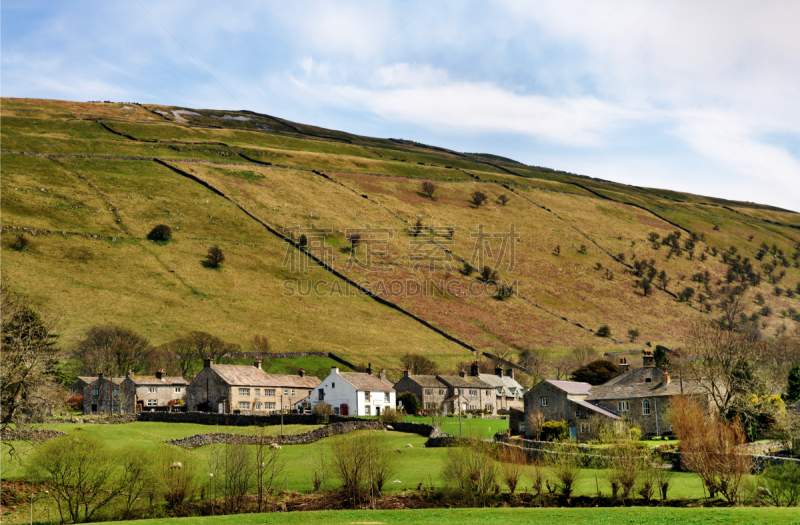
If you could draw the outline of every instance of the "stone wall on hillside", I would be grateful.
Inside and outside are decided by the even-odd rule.
[[[265,436],[263,442],[268,444],[285,445],[308,444],[327,437],[359,430],[365,430],[386,431],[384,425],[378,420],[362,420],[354,422],[333,423],[317,429],[302,434],[278,436]],[[262,438],[256,435],[248,435],[224,433],[208,433],[195,435],[184,438],[163,441],[183,448],[192,449],[200,446],[218,443],[254,445],[259,443]]]
[[[59,431],[47,429],[5,429],[0,435],[0,440],[5,441],[24,441],[43,442],[60,436],[67,435],[66,433]]]

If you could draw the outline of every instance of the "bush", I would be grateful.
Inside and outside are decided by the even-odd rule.
[[[206,258],[208,266],[213,268],[217,268],[225,261],[225,257],[221,249],[218,245],[213,245],[208,251]]]
[[[448,454],[444,461],[443,476],[448,484],[454,486],[466,496],[472,498],[485,496],[496,489],[498,472],[497,465],[490,451],[490,446],[478,439],[469,439],[466,446],[448,448]]]
[[[542,440],[547,441],[560,441],[568,439],[569,435],[569,425],[564,421],[546,421],[541,424],[541,432]]]
[[[601,385],[607,382],[611,379],[619,374],[619,367],[609,360],[601,359],[592,362],[573,371],[571,375],[572,381],[585,382],[594,385]]]
[[[70,410],[78,411],[83,409],[83,396],[78,394],[74,394],[67,399],[67,405]]]
[[[800,466],[796,463],[782,463],[784,464],[769,466],[760,477],[763,484],[769,491],[769,497],[775,506],[793,506],[800,503]]]
[[[565,498],[569,498],[580,478],[582,472],[581,463],[582,459],[578,445],[574,443],[565,443],[560,449],[559,453],[555,454],[550,458],[550,470],[553,476],[558,482],[557,488]]]
[[[416,396],[413,392],[403,392],[397,396],[398,405],[401,401],[403,408],[407,414],[415,414],[419,412],[421,408],[420,403]]]
[[[395,423],[402,422],[402,414],[398,411],[394,409],[390,408],[384,409],[379,417],[380,421],[386,424],[390,424]]]
[[[480,273],[481,277],[484,281],[488,283],[492,282],[496,282],[499,277],[499,275],[497,271],[493,269],[489,266],[484,266]]]
[[[319,422],[323,423],[327,423],[330,417],[333,413],[333,409],[330,404],[323,402],[319,402],[312,408],[312,413],[318,416]]]
[[[385,434],[381,433],[368,433],[348,436],[337,436],[331,440],[331,446],[332,458],[330,462],[330,467],[342,484],[341,488],[353,505],[358,505],[370,496],[379,494],[384,486],[397,471],[398,455],[393,452]]]
[[[19,251],[25,250],[29,245],[29,240],[27,236],[22,233],[18,233],[10,245],[12,249]]]
[[[604,325],[600,327],[596,333],[598,337],[610,338],[611,336],[611,331],[609,326],[608,325]]]
[[[171,228],[168,225],[160,224],[156,226],[148,233],[147,238],[152,241],[169,241],[172,236]]]
[[[486,194],[480,191],[476,190],[470,196],[470,202],[478,208],[487,201],[488,197]]]
[[[421,188],[423,193],[428,196],[431,200],[434,200],[434,196],[438,188],[434,183],[429,181],[422,182]]]

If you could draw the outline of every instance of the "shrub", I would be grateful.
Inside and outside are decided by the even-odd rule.
[[[300,247],[307,247],[308,245],[308,240],[306,235],[305,234],[301,234],[298,239],[298,243]]]
[[[384,409],[379,417],[380,421],[386,424],[390,424],[395,423],[402,422],[402,414],[395,409],[391,408]]]
[[[403,408],[407,414],[415,414],[420,411],[421,407],[420,403],[416,396],[413,392],[403,392],[397,396],[398,405],[401,401]]]
[[[550,470],[554,478],[558,481],[557,488],[565,498],[569,498],[574,490],[576,484],[579,480],[582,472],[581,465],[581,455],[577,444],[571,442],[569,443],[564,443],[557,454],[553,454],[550,460]]]
[[[22,233],[18,233],[14,238],[14,239],[10,245],[12,249],[19,251],[25,250],[29,245],[29,240],[27,236]]]
[[[796,463],[782,463],[782,464],[770,466],[765,470],[761,476],[761,480],[764,486],[768,489],[770,498],[775,506],[794,506],[800,503],[800,466]]]
[[[512,446],[501,446],[498,453],[498,459],[500,466],[500,476],[502,480],[508,488],[511,494],[514,493],[524,473],[527,462],[527,457],[523,448]]]
[[[498,200],[501,204],[505,206],[510,200],[510,198],[509,196],[505,194],[501,194],[498,198]]]
[[[460,270],[463,275],[468,276],[472,274],[475,270],[475,268],[471,266],[471,264],[467,262],[464,262],[463,268]]]
[[[512,296],[514,294],[514,290],[513,286],[505,284],[499,284],[495,297],[501,301]]]
[[[609,360],[601,359],[589,363],[579,368],[572,372],[571,377],[573,381],[584,382],[594,385],[600,385],[605,383],[619,374],[619,367]]]
[[[484,266],[480,273],[482,279],[487,283],[491,282],[495,282],[499,277],[498,271],[492,269],[490,266]]]
[[[611,336],[611,331],[609,326],[608,325],[604,325],[600,327],[596,333],[598,337],[610,338]]]
[[[397,454],[394,454],[384,433],[367,433],[353,436],[338,436],[331,440],[331,447],[332,457],[330,461],[330,467],[340,481],[343,492],[354,505],[363,501],[371,494],[380,493],[384,485],[397,471]]]
[[[434,195],[438,189],[436,185],[432,182],[428,181],[424,181],[421,186],[422,192],[426,195],[432,200],[434,200]]]
[[[172,233],[171,229],[168,225],[160,224],[152,229],[147,235],[147,239],[154,241],[168,241],[172,238]]]
[[[452,484],[466,496],[473,498],[485,496],[495,489],[497,477],[497,466],[487,444],[478,439],[468,439],[466,446],[452,447],[448,448],[448,454],[444,461],[443,476],[448,484]]]
[[[634,342],[636,338],[640,337],[640,333],[638,329],[630,329],[628,330],[628,334],[630,341],[630,342]]]
[[[83,409],[83,396],[79,394],[74,394],[67,399],[67,405],[69,409],[76,411]]]
[[[208,251],[206,258],[208,265],[213,268],[217,268],[225,261],[225,257],[221,249],[218,245],[213,245]]]
[[[542,439],[546,441],[561,441],[569,438],[569,425],[564,421],[546,421],[541,424],[541,431]]]
[[[157,469],[161,492],[168,506],[173,509],[181,506],[193,498],[197,491],[196,465],[193,456],[183,449],[170,445],[163,445],[156,455]]]
[[[487,201],[488,198],[486,194],[476,189],[470,196],[470,202],[478,208]]]
[[[312,413],[318,416],[319,421],[322,423],[327,423],[330,417],[333,413],[333,409],[330,404],[323,402],[319,402],[312,408]]]

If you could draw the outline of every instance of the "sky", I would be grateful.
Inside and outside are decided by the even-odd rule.
[[[304,123],[370,136],[403,138],[465,152],[493,153],[523,162],[619,182],[773,205],[800,212],[800,40],[797,36],[800,2],[558,0],[553,2],[413,0],[392,2],[224,1],[197,0],[165,2],[145,0],[48,2],[3,0],[0,10],[0,94],[5,97],[127,101],[209,109],[252,110]]]

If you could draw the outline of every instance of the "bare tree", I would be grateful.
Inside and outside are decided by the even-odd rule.
[[[470,196],[470,202],[478,208],[488,200],[488,196],[484,193],[476,189]]]
[[[480,439],[470,438],[466,446],[448,448],[442,474],[448,484],[452,484],[466,496],[474,498],[484,496],[494,490],[497,482],[498,468],[487,444]]]
[[[56,407],[57,395],[59,388],[51,373],[55,368],[57,349],[57,337],[56,330],[58,318],[49,313],[37,310],[27,297],[9,291],[7,280],[7,275],[3,274],[0,280],[0,306],[2,317],[0,335],[2,347],[2,366],[0,366],[0,414],[2,414],[1,428],[5,429],[10,424],[20,424],[27,419],[40,420],[49,411]]]
[[[434,195],[438,188],[433,182],[429,181],[424,181],[421,186],[422,192],[426,195],[432,200],[434,200]]]
[[[526,412],[525,419],[527,433],[531,434],[536,441],[540,440],[543,429],[543,425],[546,419],[543,413],[538,409],[535,411]]]
[[[581,455],[577,444],[573,442],[563,443],[558,453],[553,455],[550,459],[549,466],[551,474],[558,482],[558,488],[564,497],[569,498],[574,490],[575,486],[580,479],[582,473],[581,462]]]
[[[224,496],[223,507],[228,514],[236,514],[242,511],[246,496],[255,483],[255,463],[252,458],[251,449],[246,445],[225,443],[222,455],[222,478],[220,482],[222,486],[222,491]]]
[[[206,264],[212,268],[217,268],[226,260],[221,248],[217,245],[214,245],[210,247],[206,256]]]
[[[418,354],[414,354],[406,353],[401,359],[402,364],[412,375],[435,375],[437,372],[437,367],[435,362],[425,356]]]
[[[260,352],[262,355],[270,352],[270,344],[269,340],[267,336],[262,334],[257,334],[253,336],[250,342],[251,349],[255,352]]]
[[[140,447],[128,447],[115,458],[121,470],[120,476],[115,485],[115,490],[117,490],[123,502],[125,519],[134,519],[134,506],[151,492],[156,480],[153,470],[150,452]]]
[[[198,489],[196,473],[196,466],[191,455],[186,451],[172,445],[162,445],[155,456],[159,478],[159,487],[164,498],[170,508],[177,508],[194,497]]]
[[[504,206],[510,201],[510,197],[509,196],[505,194],[501,194],[498,198],[498,201]]]
[[[159,346],[156,353],[162,353],[169,356],[172,361],[176,362],[182,377],[189,377],[195,361],[198,357],[197,349],[194,341],[188,337],[183,337],[164,344]]]
[[[263,512],[263,502],[265,493],[269,493],[284,470],[285,462],[280,453],[280,449],[270,447],[271,440],[267,432],[267,427],[260,426],[257,434],[258,438],[255,455],[256,467],[256,483],[258,494],[258,512]]]
[[[500,476],[502,480],[508,488],[513,495],[517,487],[525,472],[527,462],[527,458],[524,449],[520,447],[511,445],[501,445],[498,454],[498,459],[500,467]]]
[[[193,344],[195,355],[201,360],[209,357],[213,359],[217,362],[220,362],[239,353],[241,349],[238,344],[228,343],[217,337],[206,332],[198,331],[192,331],[188,336],[188,340]]]
[[[81,340],[77,344],[74,351],[74,357],[81,363],[83,374],[90,375],[102,371],[108,376],[124,376],[128,371],[139,372],[145,372],[149,366],[149,362],[154,350],[147,339],[128,328],[113,326],[94,326],[88,329]]]

